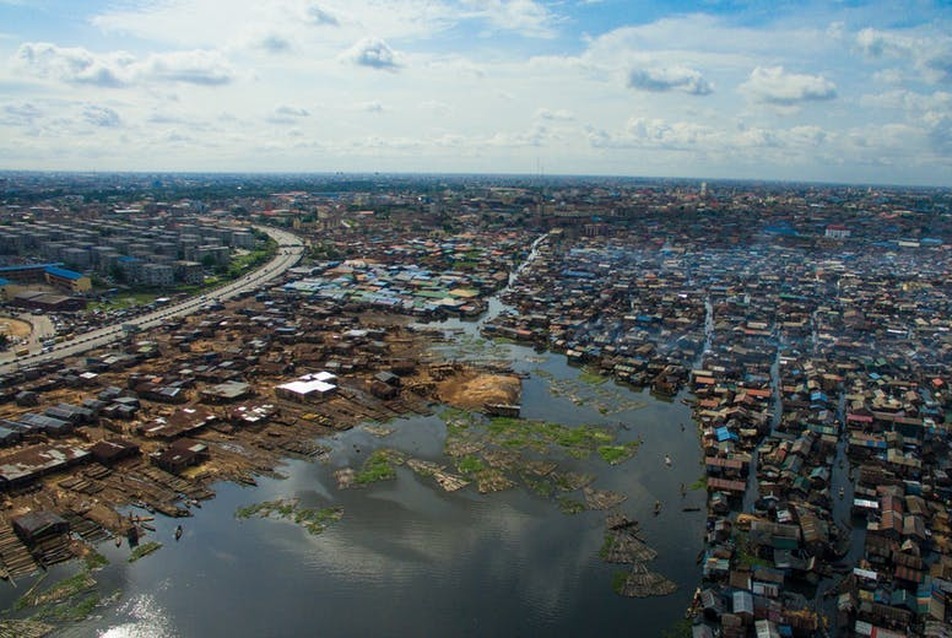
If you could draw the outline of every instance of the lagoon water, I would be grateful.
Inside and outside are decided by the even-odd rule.
[[[561,468],[595,474],[594,488],[619,491],[629,498],[617,508],[640,522],[644,538],[660,554],[649,566],[677,583],[677,593],[663,597],[629,600],[612,592],[612,577],[625,566],[605,564],[598,555],[605,533],[605,512],[562,513],[556,500],[538,495],[520,486],[500,493],[479,494],[473,486],[447,494],[432,481],[399,466],[396,479],[360,489],[339,490],[332,472],[343,466],[357,467],[375,447],[390,447],[422,459],[452,464],[442,453],[445,427],[439,415],[396,420],[388,424],[396,432],[381,439],[359,427],[328,439],[333,450],[327,463],[294,461],[279,469],[288,478],[259,480],[259,487],[217,484],[217,496],[184,521],[185,534],[177,543],[173,536],[176,521],[159,517],[152,538],[164,543],[163,549],[132,564],[125,562],[129,549],[106,543],[100,548],[111,564],[95,574],[104,595],[115,592],[115,601],[96,610],[97,616],[57,632],[62,636],[155,637],[328,635],[333,636],[605,636],[615,634],[658,636],[681,618],[700,576],[696,557],[702,546],[704,491],[679,492],[682,483],[689,485],[701,476],[700,451],[688,407],[610,384],[591,386],[578,380],[579,370],[566,365],[564,358],[509,344],[504,346],[520,371],[531,373],[523,388],[523,416],[570,425],[595,424],[615,430],[619,441],[643,440],[635,457],[611,467],[595,455],[584,460],[553,456]],[[344,518],[316,537],[285,521],[234,518],[238,507],[276,498],[299,498],[303,507],[343,506]],[[7,609],[17,595],[10,587],[0,601]],[[655,500],[665,503],[660,515],[653,514]],[[700,507],[702,512],[682,512],[683,506]]]
[[[617,509],[639,522],[644,540],[659,553],[649,567],[678,584],[675,594],[633,600],[613,593],[612,578],[627,567],[605,563],[599,556],[605,533],[605,511],[564,514],[555,498],[541,496],[520,486],[499,493],[479,494],[474,484],[451,494],[405,467],[397,467],[397,479],[350,490],[338,490],[334,470],[359,466],[374,448],[394,448],[410,456],[454,466],[442,452],[447,429],[439,415],[392,420],[393,434],[381,439],[359,427],[322,441],[334,448],[327,462],[290,461],[278,470],[287,478],[259,480],[257,488],[219,483],[216,496],[184,522],[184,536],[174,541],[175,520],[157,517],[156,530],[145,539],[162,541],[164,548],[131,564],[126,561],[130,549],[105,542],[99,549],[111,562],[95,574],[101,595],[113,597],[86,621],[61,628],[56,635],[152,638],[226,636],[609,636],[618,634],[652,638],[681,620],[701,575],[696,559],[703,545],[705,491],[680,492],[703,475],[701,452],[689,409],[678,401],[666,401],[610,383],[592,384],[560,356],[510,344],[489,344],[478,336],[479,325],[508,308],[495,296],[479,323],[450,320],[440,325],[452,339],[439,347],[455,358],[505,358],[528,377],[522,384],[522,418],[547,420],[568,426],[595,425],[613,430],[617,442],[642,441],[634,458],[611,467],[595,454],[585,460],[553,455],[561,470],[594,474],[593,488],[619,492],[629,497]],[[238,507],[276,499],[298,498],[303,508],[342,506],[344,517],[317,537],[286,521],[234,518]],[[30,583],[0,593],[0,606],[7,610]],[[69,565],[52,570],[54,578],[78,569]],[[526,259],[531,262],[540,236]],[[656,500],[665,506],[655,515]],[[567,495],[581,502],[580,492]]]

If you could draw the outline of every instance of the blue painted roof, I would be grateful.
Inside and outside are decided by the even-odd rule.
[[[738,440],[737,435],[726,427],[723,426],[716,429],[716,434],[718,442],[722,442],[730,440]]]
[[[81,273],[66,269],[54,266],[49,266],[44,271],[54,276],[72,280],[77,280],[85,276]]]
[[[61,266],[61,263],[46,263],[44,264],[25,264],[2,267],[0,267],[0,272],[14,272],[30,270],[42,270],[51,267]]]

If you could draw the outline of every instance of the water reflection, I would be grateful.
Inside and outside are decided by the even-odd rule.
[[[98,634],[102,638],[178,638],[178,634],[172,625],[168,612],[159,605],[153,595],[147,594],[141,594],[120,606],[119,614],[129,617],[129,621],[109,627]]]
[[[328,440],[333,450],[328,464],[290,461],[281,470],[287,480],[265,479],[254,490],[229,484],[215,487],[218,495],[185,523],[186,534],[178,544],[171,540],[177,521],[158,518],[155,536],[166,544],[162,550],[131,565],[124,562],[124,552],[106,551],[113,563],[96,578],[121,590],[123,602],[61,635],[152,636],[366,635],[383,636],[428,635],[483,636],[488,634],[565,636],[606,635],[625,627],[638,627],[637,635],[656,636],[681,617],[700,574],[694,560],[701,546],[703,512],[681,512],[682,503],[703,504],[703,491],[680,494],[680,483],[692,484],[701,474],[700,453],[693,428],[681,431],[679,422],[691,423],[687,407],[607,384],[599,389],[645,405],[610,415],[600,414],[593,404],[576,405],[566,396],[552,397],[547,378],[535,374],[524,383],[523,414],[568,425],[593,424],[613,429],[619,441],[643,440],[635,457],[614,468],[597,459],[559,458],[560,470],[593,473],[596,488],[615,490],[630,497],[619,508],[639,522],[646,541],[660,553],[651,567],[679,584],[677,593],[663,598],[626,599],[611,592],[612,574],[625,568],[603,563],[598,555],[604,536],[604,512],[563,515],[555,501],[518,488],[495,494],[480,494],[472,487],[446,494],[432,481],[400,466],[396,480],[362,489],[338,490],[333,471],[345,466],[357,467],[376,447],[391,447],[420,458],[450,464],[441,451],[446,429],[438,416],[401,419],[388,424],[395,432],[382,440],[359,427]],[[302,507],[342,506],[344,517],[317,537],[288,522],[253,519],[236,521],[233,514],[241,506],[279,498],[298,498]],[[579,374],[560,358],[511,345],[511,351],[527,368],[545,370],[554,379],[574,379]],[[656,499],[666,503],[658,517],[651,513]],[[674,460],[670,468],[663,463],[666,453]]]

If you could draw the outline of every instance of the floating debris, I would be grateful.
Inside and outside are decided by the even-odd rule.
[[[596,478],[591,474],[584,474],[572,472],[552,472],[550,476],[559,490],[567,492],[578,490],[590,484]]]
[[[414,458],[409,458],[406,462],[407,466],[416,473],[422,476],[430,477],[434,476],[436,472],[440,471],[443,467],[436,463]]]
[[[338,489],[347,489],[354,486],[356,476],[356,472],[353,468],[347,467],[335,471],[334,475],[338,485]]]
[[[627,496],[623,494],[609,490],[597,490],[590,487],[584,487],[583,493],[587,507],[593,510],[606,510],[615,507],[626,500]]]
[[[392,434],[396,430],[377,424],[364,424],[363,429],[376,437],[383,438]]]
[[[557,379],[551,373],[538,368],[533,371],[533,375],[548,379],[548,391],[554,397],[566,397],[576,405],[590,405],[603,415],[614,414],[645,407],[647,403],[643,401],[631,399],[629,394],[622,389],[605,383],[609,378],[592,371],[583,371],[577,378]]]
[[[615,592],[622,596],[638,598],[657,596],[665,596],[675,592],[677,588],[676,584],[659,573],[650,571],[644,563],[634,563],[632,570],[627,574],[622,573],[617,575],[614,585]]]
[[[528,460],[523,463],[521,468],[524,473],[542,477],[549,476],[559,466],[554,462],[539,460]]]
[[[573,515],[586,511],[586,504],[566,496],[563,496],[558,499],[560,509],[564,514]]]
[[[606,517],[606,533],[600,555],[606,562],[615,563],[632,564],[638,562],[648,562],[657,557],[657,552],[645,543],[639,534],[640,530],[637,521],[627,519],[624,515],[615,513]]]
[[[456,438],[446,441],[445,448],[445,453],[449,456],[459,458],[479,452],[485,447],[485,443],[477,440],[467,439]]]
[[[154,541],[150,541],[148,542],[137,546],[132,551],[127,560],[131,563],[136,561],[139,559],[156,551],[162,547],[162,543]]]
[[[521,459],[521,455],[517,451],[505,449],[494,449],[483,452],[483,457],[489,465],[495,468],[503,470],[512,470]]]
[[[54,630],[54,626],[32,620],[0,620],[0,638],[41,638],[49,634]]]
[[[407,466],[419,475],[434,478],[443,490],[449,492],[453,492],[466,486],[470,483],[463,478],[445,471],[442,466],[432,462],[411,458],[406,461]]]
[[[236,512],[235,516],[240,519],[255,517],[290,521],[302,527],[309,533],[313,535],[321,534],[327,528],[330,523],[339,521],[343,515],[343,508],[337,506],[315,509],[301,507],[298,499],[280,499],[272,501],[268,501],[241,508]]]
[[[480,493],[486,493],[503,491],[511,488],[516,484],[498,469],[489,467],[480,471],[476,474],[477,488]]]

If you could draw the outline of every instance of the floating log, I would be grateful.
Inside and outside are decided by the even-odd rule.
[[[613,508],[626,500],[627,496],[623,494],[609,490],[597,490],[590,487],[584,487],[583,494],[588,508],[594,510],[605,510]]]
[[[655,572],[650,571],[644,563],[636,563],[617,591],[621,595],[628,597],[639,597],[666,596],[676,591],[677,586],[674,582]]]
[[[491,416],[500,416],[514,418],[519,418],[522,406],[518,405],[497,403],[485,403],[483,409],[484,413]]]

